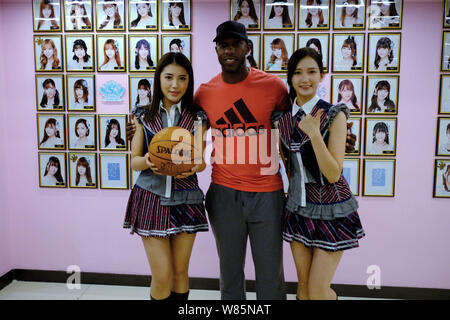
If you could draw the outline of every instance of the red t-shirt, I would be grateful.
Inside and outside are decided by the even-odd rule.
[[[271,116],[274,110],[284,110],[290,107],[287,88],[279,77],[250,67],[249,75],[241,82],[234,84],[224,82],[220,73],[207,83],[201,85],[195,95],[194,102],[205,111],[211,124],[213,144],[212,163],[212,182],[221,185],[238,190],[253,192],[267,192],[279,190],[283,187],[278,165],[279,161],[276,141],[271,145],[271,132],[272,127]]]

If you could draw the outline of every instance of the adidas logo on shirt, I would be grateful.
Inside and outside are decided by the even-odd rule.
[[[234,106],[237,112],[237,114],[233,108],[231,108],[224,112],[224,116],[216,121],[216,125],[221,126],[226,126],[220,129],[218,128],[214,129],[216,136],[232,137],[233,136],[249,136],[258,135],[264,133],[265,130],[264,125],[255,126],[257,125],[250,126],[249,124],[258,122],[253,115],[243,100],[239,99],[238,101],[234,102]],[[239,118],[238,113],[240,116]]]

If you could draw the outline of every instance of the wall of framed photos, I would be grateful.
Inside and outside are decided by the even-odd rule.
[[[0,50],[0,141],[4,152],[0,158],[0,253],[0,276],[14,268],[52,270],[65,270],[70,265],[79,265],[82,271],[129,274],[148,274],[148,264],[138,238],[130,235],[122,227],[125,209],[134,173],[129,171],[129,146],[118,141],[109,147],[105,139],[108,126],[120,129],[124,140],[124,123],[129,111],[153,84],[152,70],[145,63],[143,72],[136,67],[135,47],[140,40],[147,40],[154,65],[175,37],[184,43],[184,54],[189,55],[193,64],[196,88],[220,72],[213,41],[216,25],[237,15],[234,0],[191,0],[189,11],[189,22],[180,23],[187,28],[173,29],[166,20],[162,2],[158,0],[153,22],[131,25],[137,18],[137,9],[125,1],[120,25],[108,24],[99,29],[107,17],[92,2],[89,21],[67,19],[63,4],[59,11],[59,30],[49,19],[38,28],[39,20],[34,18],[40,10],[34,9],[31,0],[0,0],[0,38],[9,50]],[[333,283],[366,285],[369,265],[380,266],[382,286],[450,288],[448,276],[449,257],[438,252],[446,252],[450,239],[447,230],[450,223],[447,197],[432,197],[443,177],[439,164],[450,160],[440,147],[446,143],[445,118],[449,117],[446,105],[449,71],[445,69],[444,35],[450,28],[444,25],[444,1],[402,0],[403,5],[397,8],[400,18],[387,22],[387,29],[377,29],[366,6],[363,15],[342,20],[334,1],[328,1],[329,7],[322,12],[323,19],[311,18],[312,30],[307,23],[308,2],[301,0],[288,7],[291,23],[270,18],[272,3],[259,2],[258,24],[247,19],[254,48],[253,57],[257,66],[284,79],[283,61],[271,60],[272,51],[283,41],[288,53],[303,45],[321,46],[328,72],[318,92],[323,99],[334,102],[350,98],[354,131],[359,137],[355,151],[347,155],[344,172],[358,197],[360,215],[367,234],[359,248],[345,254]],[[193,277],[218,278],[218,260],[212,232],[198,234],[192,255],[189,274]],[[383,70],[377,70],[375,59],[377,43],[388,37],[393,58]],[[51,157],[56,157],[60,164],[64,185],[42,180]],[[50,70],[41,70],[42,44],[53,48],[46,39],[53,40],[60,65],[49,64]],[[390,149],[372,147],[374,133],[382,130],[383,125],[388,128]],[[285,277],[287,281],[297,281],[289,246],[284,246]],[[120,66],[112,64],[112,70],[100,70],[109,49],[120,54]],[[74,59],[74,47],[83,48],[82,40],[90,57],[81,68]],[[355,46],[347,42],[356,42],[356,65],[347,66],[343,52]],[[386,90],[392,103],[373,104],[373,93]],[[199,174],[200,187],[206,192],[210,179],[210,168]],[[60,129],[59,138],[43,141],[47,122],[50,129]],[[247,279],[255,279],[250,255],[246,264]],[[91,141],[82,144],[78,137],[83,130],[90,133]],[[89,166],[90,178],[76,174]],[[50,99],[42,99],[46,90],[50,93]],[[75,130],[76,122],[82,130],[78,134]],[[116,91],[122,101],[105,101],[117,98]],[[111,26],[113,31],[103,31]]]
[[[442,198],[450,198],[450,81],[450,6],[450,1],[444,0],[443,3],[443,13],[444,11],[442,38],[442,44],[440,64],[441,73],[439,83],[439,101],[436,136],[436,144],[435,155],[439,158],[435,158],[433,197]]]

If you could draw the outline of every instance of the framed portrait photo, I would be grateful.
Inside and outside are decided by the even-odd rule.
[[[264,62],[264,71],[269,72],[276,72],[280,73],[287,72],[287,65],[289,58],[292,54],[294,50],[294,34],[288,34],[284,33],[282,34],[264,34],[263,38],[264,46],[263,44]]]
[[[126,137],[126,132],[127,114],[98,114],[99,130],[99,149],[102,151],[128,151],[128,145]]]
[[[360,183],[360,159],[358,158],[345,158],[343,162],[343,166],[342,173],[344,177],[348,183],[350,187],[350,189],[354,196],[358,196],[359,195]]]
[[[61,0],[33,0],[33,24],[35,32],[59,32],[62,30],[61,23]]]
[[[450,71],[450,31],[444,31],[443,33],[442,44],[442,48],[441,53],[442,51],[441,58],[441,71],[446,72]]]
[[[375,114],[398,115],[399,80],[399,75],[387,75],[385,76],[367,76],[366,87],[366,114],[370,115]]]
[[[65,118],[64,114],[54,114],[44,113],[46,114],[37,113],[38,142],[38,150],[66,150],[65,135]]]
[[[395,193],[395,159],[367,159],[369,158],[363,160],[363,196],[393,197],[394,197]]]
[[[443,28],[450,28],[450,5],[449,0],[444,0],[443,3],[444,8],[443,13],[444,14],[443,21]]]
[[[437,127],[436,150],[436,156],[450,156],[450,117],[438,117]]]
[[[434,172],[434,177],[433,198],[450,198],[450,159],[435,159]]]
[[[35,35],[34,38],[35,69],[36,72],[63,72],[63,50],[62,35]]]
[[[64,92],[64,76],[61,74],[35,74],[36,82],[36,101],[37,111],[65,111]]]
[[[230,0],[230,20],[238,22],[244,24],[244,25],[248,31],[261,29],[260,17],[261,5],[261,0]]]
[[[69,161],[68,165],[69,169],[69,174],[70,188],[79,188],[96,189],[98,185],[97,180],[98,180],[97,167],[97,153],[81,153],[69,152]]]
[[[396,118],[369,118],[365,117],[365,141],[364,156],[395,156],[396,152],[396,144],[397,122]]]
[[[450,75],[441,74],[440,79],[440,91],[439,98],[440,96],[439,103],[439,114],[450,114]]]
[[[376,29],[382,30],[383,29],[401,29],[402,25],[403,0],[370,0],[369,5],[369,13],[368,28],[373,30]]]
[[[124,0],[96,0],[96,31],[125,31],[125,9]]]
[[[253,34],[249,33],[248,35],[249,43],[251,48],[251,52],[250,53],[246,58],[247,59],[246,63],[247,67],[253,67],[251,68],[261,69],[261,35],[259,34]]]
[[[367,68],[367,72],[390,73],[395,73],[400,71],[400,57],[401,37],[401,33],[391,33],[387,34],[373,33],[369,33],[368,47]]]
[[[129,173],[128,164],[128,153],[99,153],[100,173],[100,189],[128,189],[129,184],[128,171]]]
[[[96,127],[96,114],[68,114],[68,126],[67,126],[69,141],[69,150],[97,150]]]
[[[95,68],[94,39],[93,35],[65,35],[66,45],[66,59],[65,57],[66,65],[66,72],[95,72]]]
[[[191,58],[192,56],[191,38],[191,34],[162,34],[161,37],[161,56],[169,52],[177,52],[182,53],[192,62]]]
[[[126,50],[125,35],[97,35],[97,72],[126,72]]]
[[[342,103],[346,104],[349,109],[351,114],[362,114],[363,90],[363,84],[364,86],[363,76],[343,76],[333,75],[332,78],[331,94],[332,98],[332,104],[338,104]]]
[[[150,104],[152,97],[153,86],[154,76],[152,73],[147,75],[129,75],[129,99],[130,111],[136,107],[142,106],[146,106]]]
[[[75,31],[75,32],[86,31],[88,32],[93,31],[93,0],[64,0],[64,6],[65,26],[64,28],[66,32],[70,32]]]
[[[364,43],[365,34],[361,33],[353,34],[334,33],[333,36],[332,70],[332,72],[349,73],[361,73],[364,71],[365,41]]]
[[[365,29],[365,3],[367,3],[363,0],[334,0],[334,30]]]
[[[167,1],[162,1],[161,14],[162,27],[161,28],[162,31],[191,31],[191,20],[192,15],[191,10],[191,0],[165,0]]]
[[[38,152],[39,162],[39,187],[60,188],[67,188],[66,152]]]
[[[154,31],[158,30],[158,0],[128,0],[128,31]]]
[[[68,107],[68,111],[96,111],[95,79],[95,75],[75,74],[67,74],[66,77],[66,99]]]
[[[264,30],[295,30],[295,0],[263,0],[264,6]]]
[[[352,151],[348,153],[344,154],[347,156],[359,156],[361,153],[361,142],[362,138],[361,134],[362,130],[361,131],[362,125],[362,118],[360,117],[350,117],[347,119],[347,123],[348,123],[352,122],[353,124],[351,128],[350,129],[351,133],[355,134],[356,138],[355,145]]]
[[[324,72],[328,72],[329,56],[329,33],[298,33],[298,48],[309,47],[317,51],[323,57],[322,62],[323,62]]]
[[[330,0],[300,0],[299,9],[299,30],[330,30]]]
[[[158,35],[128,35],[129,43],[129,52],[130,50],[129,59],[129,66],[130,72],[151,72],[155,71],[158,60]]]

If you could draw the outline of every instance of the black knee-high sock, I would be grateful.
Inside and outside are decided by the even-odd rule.
[[[173,300],[181,301],[185,301],[188,300],[189,292],[190,291],[188,291],[184,293],[177,293],[172,291],[171,294]]]

